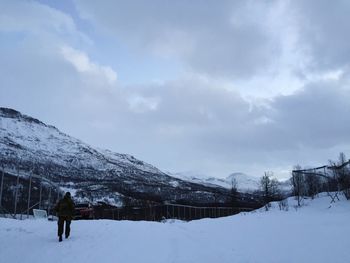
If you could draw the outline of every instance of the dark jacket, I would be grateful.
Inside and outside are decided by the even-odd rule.
[[[55,207],[55,211],[56,211],[58,216],[61,217],[67,217],[68,220],[72,220],[74,213],[75,206],[73,201],[72,200],[69,196],[65,195],[57,204]]]

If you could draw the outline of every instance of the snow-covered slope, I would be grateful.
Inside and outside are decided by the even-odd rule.
[[[0,161],[5,167],[6,172],[10,174],[17,174],[17,169],[20,169],[19,173],[24,177],[28,176],[32,170],[36,174],[42,176],[46,179],[59,185],[63,189],[75,193],[75,199],[90,201],[105,201],[112,204],[118,204],[127,198],[133,200],[151,200],[160,202],[168,200],[173,201],[181,200],[183,202],[211,202],[218,199],[214,192],[223,194],[218,198],[222,203],[229,199],[227,191],[184,181],[170,176],[153,166],[126,154],[115,153],[108,150],[97,149],[60,131],[56,128],[12,109],[0,108]]]
[[[237,186],[237,189],[243,191],[254,191],[259,189],[260,187],[260,178],[247,175],[243,173],[233,173],[227,177],[225,181],[227,182],[227,187],[232,187],[232,184],[236,182]]]
[[[207,185],[211,185],[220,186],[229,189],[232,187],[232,181],[236,181],[237,185],[237,189],[242,192],[254,191],[259,189],[259,178],[253,177],[254,176],[249,176],[243,173],[234,173],[230,175],[226,178],[220,178],[210,177],[200,174],[193,172],[180,172],[176,173],[172,173],[171,175],[178,178],[188,181],[202,184]]]
[[[69,136],[61,132],[55,127],[44,124],[38,120],[9,109],[0,108],[0,150],[3,152],[13,153],[12,149],[16,148],[15,154],[22,160],[44,158],[58,165],[74,167],[93,167],[101,171],[106,171],[110,169],[116,169],[116,162],[119,166],[124,165],[133,166],[140,170],[148,172],[162,174],[160,170],[129,155],[116,153],[106,150],[98,150],[79,140]],[[117,170],[121,172],[122,168]]]
[[[233,184],[236,184],[237,190],[243,193],[250,193],[256,191],[260,189],[260,178],[242,173],[232,173],[227,177],[223,179],[222,178],[208,177],[204,175],[193,172],[181,172],[177,173],[171,173],[170,175],[175,177],[181,179],[191,182],[197,183],[210,186],[219,186],[223,187],[227,189],[231,189]],[[286,181],[279,181],[280,189],[285,192],[289,192],[291,188],[291,184]]]
[[[191,171],[188,171],[184,172],[168,173],[170,176],[184,180],[190,182],[211,186],[220,186],[228,189],[226,179],[222,179],[213,177],[208,177],[208,176]]]
[[[71,237],[59,244],[56,235],[57,223],[44,220],[27,220],[21,221],[10,219],[0,219],[0,256],[1,262],[21,263],[24,261],[30,263],[45,261],[52,263],[61,262],[87,263],[92,262],[121,262],[136,263],[143,262],[162,263],[167,262],[180,263],[210,263],[214,262],[227,263],[237,262],[272,263],[345,263],[350,262],[350,251],[348,247],[348,241],[350,230],[350,203],[343,198],[330,206],[330,198],[323,194],[319,198],[305,200],[305,206],[295,209],[295,202],[292,198],[288,199],[289,211],[279,210],[277,203],[273,204],[271,210],[267,212],[263,210],[219,219],[204,219],[187,223],[179,221],[168,221],[164,223],[100,220],[96,221],[73,221]]]

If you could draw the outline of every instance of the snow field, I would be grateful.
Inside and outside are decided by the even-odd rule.
[[[206,219],[189,222],[170,220],[164,223],[101,220],[91,221],[72,221],[72,236],[60,244],[56,236],[57,227],[56,223],[44,220],[26,220],[0,219],[0,262],[65,262],[84,263],[88,262],[165,263],[169,262],[178,263],[211,263],[216,262],[220,263],[247,262],[285,263],[294,262],[320,263],[324,262],[341,263],[350,262],[349,238],[350,230],[350,202],[343,199],[330,206],[330,198],[324,195],[314,200],[307,200],[302,208],[294,209],[295,200],[289,198],[289,211],[279,211],[277,203],[273,203],[270,211],[261,210],[218,219]]]

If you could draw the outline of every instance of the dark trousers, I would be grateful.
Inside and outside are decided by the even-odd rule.
[[[58,223],[58,236],[62,236],[64,231],[64,222],[65,224],[65,235],[67,238],[70,234],[70,231],[71,217],[63,216],[59,216]]]

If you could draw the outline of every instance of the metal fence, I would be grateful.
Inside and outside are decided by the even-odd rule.
[[[58,184],[52,182],[41,175],[34,174],[32,170],[29,174],[21,171],[20,169],[6,169],[2,164],[0,167],[0,216],[3,216],[15,218],[21,218],[24,216],[29,217],[33,208],[44,209],[50,214],[52,208],[62,194]]]

